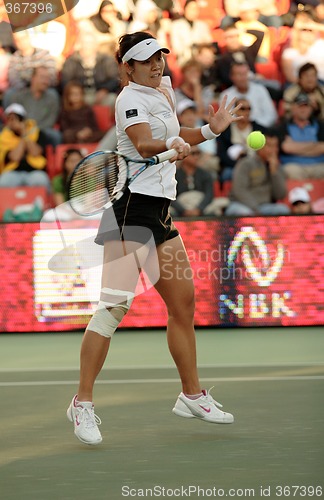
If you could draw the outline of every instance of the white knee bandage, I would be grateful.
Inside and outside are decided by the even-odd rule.
[[[112,337],[122,319],[129,309],[134,298],[134,293],[128,291],[109,289],[111,288],[103,288],[101,291],[101,297],[98,306],[89,323],[87,329],[95,332],[105,337],[110,338]]]

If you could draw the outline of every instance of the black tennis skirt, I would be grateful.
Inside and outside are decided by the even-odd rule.
[[[179,235],[178,231],[174,225],[172,218],[169,212],[170,200],[165,198],[150,196],[137,193],[133,193],[127,188],[122,197],[116,201],[113,207],[109,208],[103,213],[98,232],[95,241],[97,244],[102,245],[107,241],[120,240],[140,242],[144,244],[151,243],[158,245]]]

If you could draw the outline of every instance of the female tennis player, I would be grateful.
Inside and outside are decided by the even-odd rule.
[[[144,32],[138,32],[120,37],[117,58],[127,76],[128,82],[119,95],[116,102],[116,126],[119,151],[133,159],[147,158],[173,148],[177,153],[169,160],[148,168],[133,181],[114,205],[114,224],[112,224],[111,209],[107,209],[103,214],[96,242],[104,246],[104,260],[100,300],[97,309],[88,325],[82,341],[80,360],[80,379],[78,393],[73,398],[67,412],[68,419],[74,423],[74,432],[78,439],[84,443],[94,445],[103,441],[98,426],[100,420],[94,412],[93,397],[94,384],[106,358],[112,337],[122,319],[129,309],[133,300],[141,269],[145,271],[166,305],[168,313],[167,340],[170,352],[177,367],[182,385],[182,390],[173,409],[174,414],[187,418],[197,418],[214,423],[233,423],[233,415],[220,410],[221,405],[205,390],[201,388],[197,371],[194,323],[194,288],[190,270],[190,264],[181,238],[169,214],[170,201],[176,197],[175,161],[183,159],[191,152],[189,147],[214,138],[239,118],[234,115],[240,106],[235,106],[234,100],[227,104],[225,97],[216,114],[211,105],[209,112],[209,123],[197,129],[180,128],[175,111],[175,96],[168,77],[162,77],[165,64],[163,53],[169,53],[168,49],[160,46],[155,38]]]

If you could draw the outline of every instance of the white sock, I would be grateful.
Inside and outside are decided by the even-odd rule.
[[[202,395],[203,397],[203,392],[198,393],[200,394],[188,395],[190,394],[185,394],[185,396],[189,399],[194,400],[199,399]]]

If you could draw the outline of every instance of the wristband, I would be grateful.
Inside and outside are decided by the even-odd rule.
[[[200,130],[201,132],[201,133],[206,140],[210,140],[215,138],[221,135],[219,134],[214,134],[211,129],[209,124],[205,124],[207,125],[203,125]]]
[[[166,140],[166,146],[167,150],[170,150],[172,147],[172,145],[175,140],[180,140],[184,145],[185,143],[185,141],[179,136],[172,136]]]

